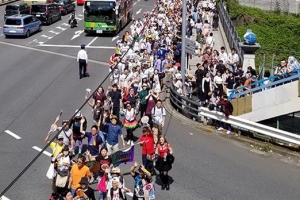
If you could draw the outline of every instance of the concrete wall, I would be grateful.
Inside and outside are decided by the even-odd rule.
[[[246,113],[238,116],[249,120],[256,122],[275,117],[282,115],[288,114],[296,111],[300,111],[299,85],[299,81],[294,81],[294,82],[279,86],[275,88],[266,89],[265,91],[256,93],[252,95],[252,112]]]

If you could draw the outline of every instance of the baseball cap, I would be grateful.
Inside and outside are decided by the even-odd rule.
[[[64,136],[61,134],[59,134],[57,138],[58,140],[63,139],[64,139]]]

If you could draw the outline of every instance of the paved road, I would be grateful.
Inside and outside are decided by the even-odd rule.
[[[63,25],[67,22],[67,15],[61,21],[49,26],[45,26],[43,32],[26,39],[6,39],[0,35],[1,60],[0,75],[0,138],[3,142],[0,146],[0,190],[1,192],[37,153],[33,146],[44,147],[44,139],[50,125],[61,109],[64,109],[63,117],[68,117],[83,103],[86,88],[94,89],[107,74],[107,62],[115,44],[111,37],[87,37],[83,34],[71,41],[75,31],[82,30],[82,21],[78,29],[70,29]],[[170,191],[161,192],[158,185],[156,195],[158,199],[184,199],[188,200],[199,199],[298,199],[300,193],[298,189],[299,169],[295,164],[287,164],[281,161],[279,157],[273,156],[264,156],[250,152],[249,148],[241,144],[221,137],[200,132],[177,122],[168,115],[165,131],[170,142],[174,148],[176,159],[174,167],[170,174],[174,180]],[[47,199],[50,192],[50,183],[45,176],[50,160],[48,156],[42,155],[37,161],[24,175],[5,195],[11,200],[26,199],[36,200]],[[89,44],[88,53],[95,62],[88,64],[92,77],[78,80],[77,64],[74,57],[81,43]],[[153,9],[153,1],[140,1],[135,3],[135,12],[142,9],[141,13],[136,17],[141,16],[142,12]],[[91,111],[88,107],[84,107],[83,112],[91,120]],[[3,131],[9,130],[22,138],[18,140]],[[130,177],[126,176],[128,187],[133,188],[133,182]],[[129,172],[129,164],[121,168],[126,172]],[[82,17],[80,14],[81,6],[77,10],[78,18]],[[135,157],[141,161],[139,151]],[[4,8],[0,6],[0,14]],[[140,135],[139,129],[135,134]]]

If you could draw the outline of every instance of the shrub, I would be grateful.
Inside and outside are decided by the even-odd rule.
[[[256,54],[256,69],[261,64],[262,60],[262,55],[266,54],[266,62],[270,64],[272,55],[274,54],[277,61],[281,59],[287,59],[289,55],[293,55],[300,60],[300,47],[299,42],[300,28],[300,24],[299,15],[291,15],[281,14],[277,11],[273,12],[264,11],[260,9],[241,5],[235,0],[227,0],[226,3],[229,14],[232,20],[236,27],[239,37],[242,39],[247,29],[251,29],[255,33],[257,37],[257,41],[262,47]],[[277,66],[278,62],[273,63]]]

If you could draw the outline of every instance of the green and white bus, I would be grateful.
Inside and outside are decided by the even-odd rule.
[[[113,33],[113,34],[117,33],[131,21],[133,16],[133,0],[86,0],[84,4],[84,31],[87,33],[96,34],[109,33]]]

